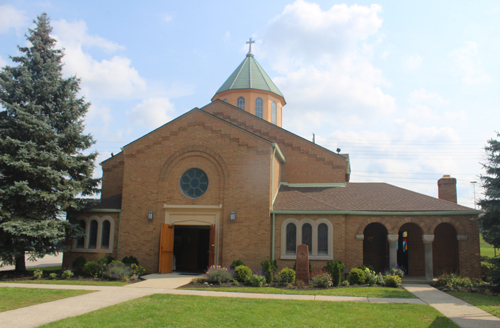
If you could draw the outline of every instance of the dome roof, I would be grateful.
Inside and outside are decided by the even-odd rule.
[[[225,91],[239,89],[255,89],[269,91],[279,96],[284,98],[282,94],[266,73],[255,59],[253,54],[249,53],[243,61],[219,89],[216,93],[217,94]]]

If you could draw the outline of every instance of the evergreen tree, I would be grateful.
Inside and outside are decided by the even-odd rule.
[[[483,165],[483,167],[486,171],[486,175],[481,175],[482,185],[484,189],[484,198],[478,202],[484,212],[484,214],[478,218],[481,225],[481,231],[486,242],[496,248],[500,248],[500,141],[494,139],[490,139],[485,149],[487,153],[488,163]],[[496,136],[500,137],[499,132]]]
[[[0,73],[0,261],[9,264],[15,264],[18,271],[25,270],[25,251],[31,259],[49,254],[56,254],[62,251],[63,243],[67,237],[72,239],[83,236],[83,230],[77,225],[60,219],[61,211],[84,210],[90,203],[76,197],[95,194],[98,190],[99,179],[93,179],[92,174],[97,153],[86,155],[83,152],[95,143],[91,135],[82,133],[84,129],[83,118],[90,105],[77,95],[80,81],[77,77],[62,78],[62,50],[54,48],[56,41],[50,35],[52,30],[48,16],[44,13],[33,22],[37,25],[26,36],[30,44],[26,47],[18,47],[21,55],[10,58],[18,65],[13,67],[5,66]]]

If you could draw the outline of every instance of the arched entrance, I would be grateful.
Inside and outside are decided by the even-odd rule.
[[[453,225],[446,223],[441,223],[436,227],[434,232],[433,253],[433,270],[435,276],[439,276],[445,273],[459,273],[459,260],[458,247],[457,232]]]
[[[422,231],[421,227],[414,223],[407,223],[402,225],[399,231],[399,238],[397,248],[397,260],[399,266],[404,266],[407,272],[406,274],[410,276],[425,276],[425,258],[424,245],[422,239]]]
[[[386,228],[383,224],[379,223],[371,223],[365,227],[364,231],[363,250],[363,264],[373,266],[375,272],[380,272],[389,266],[388,242],[387,239],[388,232]]]

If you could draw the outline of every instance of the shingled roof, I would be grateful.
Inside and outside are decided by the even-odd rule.
[[[467,212],[472,215],[471,211],[480,212],[467,207],[421,194],[385,183],[346,183],[345,187],[290,187],[283,184],[280,188],[273,207],[273,211],[365,211],[388,212],[421,212],[454,211]]]

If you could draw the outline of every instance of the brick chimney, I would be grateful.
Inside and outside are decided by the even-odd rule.
[[[449,176],[451,175],[443,175],[443,177],[442,178],[438,180],[437,185],[438,183],[438,198],[444,200],[455,203],[457,203],[457,202],[456,179],[451,177]]]

